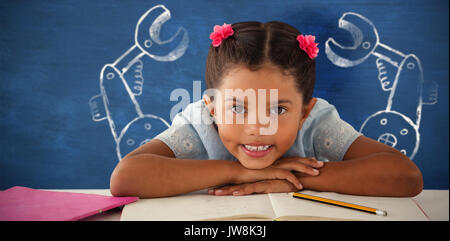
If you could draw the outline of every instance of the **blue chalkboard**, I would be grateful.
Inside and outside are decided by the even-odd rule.
[[[3,0],[0,6],[0,190],[18,185],[36,188],[108,188],[110,174],[117,163],[125,154],[154,137],[170,125],[170,111],[180,100],[171,92],[182,87],[192,103],[198,96],[198,85],[205,91],[204,76],[206,55],[210,42],[209,36],[214,25],[253,20],[265,22],[275,20],[284,21],[296,27],[303,33],[317,36],[320,51],[317,59],[317,78],[314,96],[324,98],[337,107],[342,118],[366,135],[396,148],[412,158],[423,172],[426,189],[448,189],[449,137],[448,92],[449,37],[448,26],[449,10],[448,1],[394,1],[390,0],[374,1],[347,0],[343,1],[181,1],[151,1],[147,0],[117,1],[31,1]]]

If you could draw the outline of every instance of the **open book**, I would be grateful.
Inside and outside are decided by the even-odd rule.
[[[411,198],[397,198],[360,196],[346,195],[328,192],[301,191],[303,193],[379,209],[387,211],[388,216],[381,216],[345,208],[292,197],[292,194],[285,193],[258,194],[243,196],[218,196],[208,195],[205,189],[200,191],[178,196],[163,198],[143,199],[125,206],[122,212],[121,220],[186,220],[190,221],[207,220],[320,220],[429,220]]]

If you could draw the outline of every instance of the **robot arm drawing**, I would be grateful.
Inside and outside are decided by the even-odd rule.
[[[171,17],[170,11],[163,5],[158,5],[149,9],[146,13],[142,15],[137,24],[135,32],[135,44],[131,47],[111,64],[107,64],[102,68],[100,76],[100,94],[94,96],[89,100],[89,104],[93,121],[97,122],[107,120],[109,124],[113,137],[116,143],[116,152],[119,160],[128,153],[143,144],[147,142],[157,134],[152,130],[170,127],[169,123],[159,116],[151,114],[144,114],[136,98],[141,95],[144,87],[144,81],[143,72],[144,68],[142,59],[146,56],[156,61],[160,61],[164,62],[177,60],[184,55],[189,43],[189,39],[187,31],[183,27],[179,27],[176,33],[166,40],[160,40],[160,34],[161,28]]]
[[[371,56],[375,56],[379,82],[383,91],[388,91],[389,95],[385,109],[376,112],[368,117],[361,126],[360,131],[365,135],[395,148],[412,159],[417,153],[420,142],[420,135],[419,131],[422,112],[422,105],[432,105],[437,103],[438,87],[434,81],[424,81],[422,65],[419,58],[413,54],[405,54],[380,42],[378,32],[373,23],[365,17],[357,13],[347,12],[338,20],[339,27],[349,32],[353,39],[353,45],[345,46],[330,37],[325,44],[325,52],[329,60],[334,64],[340,67],[352,67],[361,64]]]

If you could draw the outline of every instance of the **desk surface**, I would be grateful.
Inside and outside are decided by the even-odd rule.
[[[420,194],[413,198],[413,199],[431,221],[449,221],[449,190],[423,190]],[[85,221],[119,221],[121,214],[121,209],[117,208],[83,219]],[[84,193],[92,194],[111,195],[109,189],[66,189],[62,190],[50,190],[53,191],[62,191]]]

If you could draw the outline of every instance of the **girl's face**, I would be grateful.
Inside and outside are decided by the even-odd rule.
[[[302,94],[298,91],[293,77],[282,73],[279,68],[271,65],[266,65],[256,71],[252,71],[245,67],[236,67],[229,71],[223,78],[219,89],[220,95],[215,95],[213,104],[208,96],[205,96],[205,101],[218,127],[218,133],[224,145],[232,155],[236,157],[247,169],[260,169],[268,167],[286,153],[295,141],[297,134],[315,103],[314,99],[304,106]],[[244,91],[249,90],[256,94],[256,103],[252,104],[248,97],[242,96],[231,97],[226,95],[226,91],[234,91],[238,89]],[[268,128],[269,124],[260,120],[261,115],[273,119],[278,117],[276,131],[269,134],[261,134],[261,128]],[[278,103],[271,103],[270,93],[271,88],[278,91]],[[258,90],[265,90],[266,96],[258,95]],[[223,120],[230,117],[235,118],[231,123]],[[237,123],[236,118],[243,118],[245,122]],[[251,114],[256,118],[256,122],[252,121]],[[256,113],[262,110],[266,113]]]

